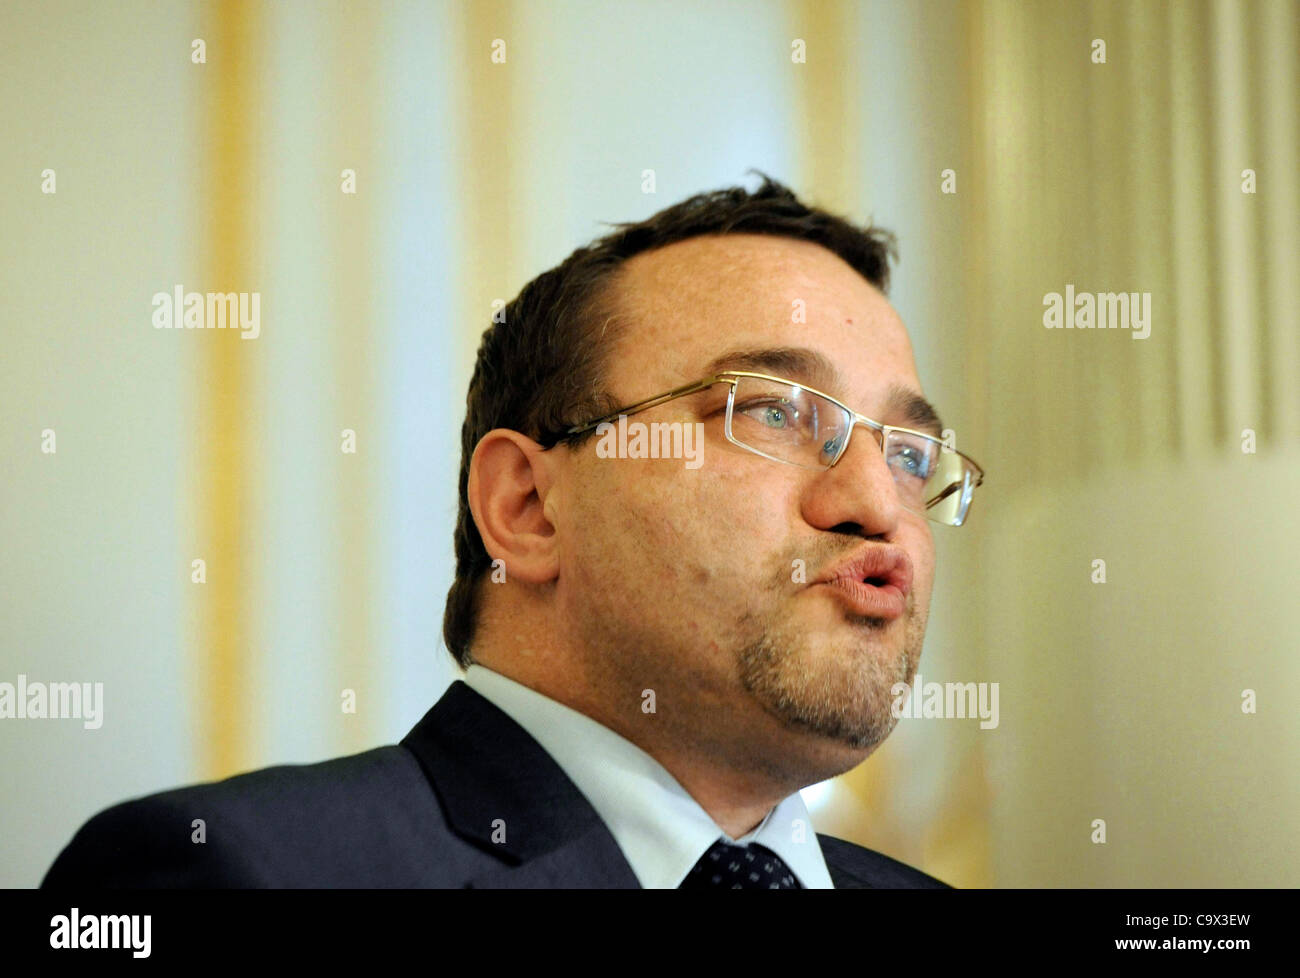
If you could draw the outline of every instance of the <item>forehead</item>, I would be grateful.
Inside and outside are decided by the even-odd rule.
[[[881,409],[892,387],[901,386],[920,392],[910,341],[899,316],[881,292],[832,251],[807,241],[769,235],[731,234],[696,237],[635,256],[621,268],[613,299],[626,325],[607,367],[607,387],[616,397],[636,399],[701,378],[711,362],[728,353],[775,348],[804,348],[820,354],[836,368],[839,390],[820,388],[862,411]],[[815,379],[784,375],[818,386]]]

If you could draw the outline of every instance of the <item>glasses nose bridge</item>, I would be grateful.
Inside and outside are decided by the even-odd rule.
[[[858,425],[866,426],[878,448],[883,451],[884,431],[884,425],[859,413],[850,410],[851,420],[849,427],[849,432],[845,439],[845,446],[844,451],[846,452],[853,433]],[[842,458],[844,453],[840,453]]]
[[[852,437],[857,426],[861,425],[867,428],[883,457],[884,447],[884,425],[856,412],[844,405],[839,405],[842,413],[850,418],[841,441],[839,452],[829,465],[836,466],[844,459],[852,442]]]

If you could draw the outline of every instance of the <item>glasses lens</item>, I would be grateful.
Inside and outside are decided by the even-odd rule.
[[[948,448],[936,439],[909,431],[890,430],[885,440],[885,455],[891,467],[902,504],[910,510],[937,522],[959,526],[964,522],[980,473],[959,453]]]
[[[842,407],[795,384],[741,376],[734,386],[726,436],[736,443],[765,456],[807,468],[826,468],[839,456],[853,424],[853,416]],[[888,462],[903,507],[932,521],[958,526],[963,523],[981,473],[976,465],[930,436],[892,428],[881,444],[879,432],[872,431]]]
[[[759,453],[790,463],[811,468],[825,468],[837,456],[850,428],[851,417],[843,408],[796,385],[750,377],[740,377],[733,391],[732,409],[729,414],[727,435],[734,441]]]

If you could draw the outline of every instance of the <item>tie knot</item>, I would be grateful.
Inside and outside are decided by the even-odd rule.
[[[687,875],[678,888],[688,889],[801,889],[802,885],[790,868],[775,852],[757,843],[744,846],[729,843],[720,839],[712,844]]]

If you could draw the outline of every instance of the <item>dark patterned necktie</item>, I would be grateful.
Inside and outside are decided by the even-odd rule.
[[[681,889],[799,889],[803,886],[786,863],[770,849],[755,843],[748,846],[735,845],[719,839],[707,850],[680,885]]]

